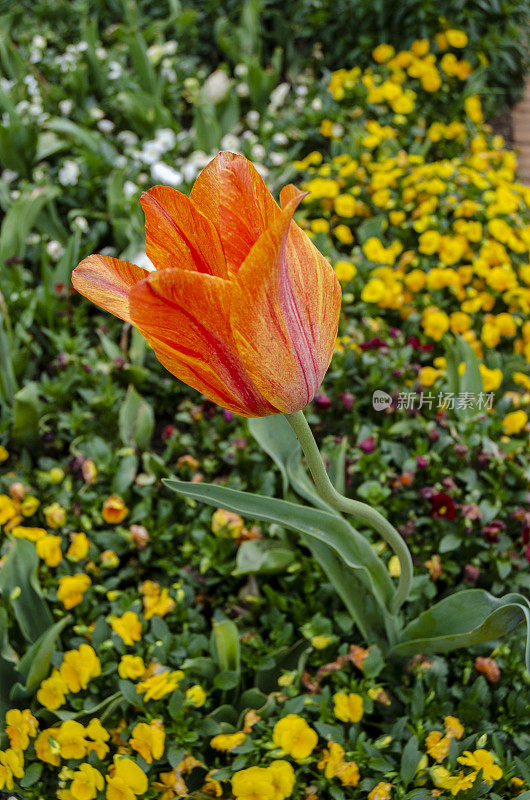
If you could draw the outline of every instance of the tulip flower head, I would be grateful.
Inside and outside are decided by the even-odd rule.
[[[304,194],[291,185],[281,189],[279,206],[250,162],[241,156],[221,151],[198,176],[189,197],[170,187],[154,186],[141,199],[146,221],[146,251],[155,268],[154,272],[115,258],[95,254],[84,259],[73,272],[72,282],[76,290],[106,310],[135,326],[150,343],[157,358],[171,373],[224,408],[246,417],[296,412],[313,400],[331,360],[338,325],[341,291],[334,270],[292,218]]]

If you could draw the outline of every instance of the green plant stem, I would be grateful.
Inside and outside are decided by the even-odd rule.
[[[411,586],[413,574],[413,567],[410,552],[402,537],[388,521],[377,511],[365,503],[347,498],[337,492],[330,480],[323,463],[321,455],[310,427],[302,411],[291,414],[285,414],[286,418],[297,436],[305,456],[318,493],[327,503],[340,512],[351,514],[372,526],[392,549],[399,559],[401,568],[398,586],[391,603],[390,612],[395,614],[407,599]]]

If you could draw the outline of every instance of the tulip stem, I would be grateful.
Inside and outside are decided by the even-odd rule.
[[[321,455],[310,427],[302,411],[284,415],[295,433],[300,443],[317,490],[322,499],[338,511],[351,514],[372,526],[392,549],[399,559],[401,568],[398,586],[391,602],[390,609],[391,613],[395,614],[407,599],[411,586],[413,574],[413,568],[411,554],[403,539],[393,526],[377,511],[365,503],[344,497],[335,489],[330,480],[323,463]]]

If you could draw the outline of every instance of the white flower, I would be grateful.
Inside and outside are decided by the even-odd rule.
[[[332,128],[332,136],[338,138],[339,138],[344,134],[344,130],[343,126],[339,123],[333,123]]]
[[[317,97],[312,101],[311,106],[313,110],[318,112],[321,111],[323,103],[321,98]]]
[[[10,183],[18,177],[18,173],[15,171],[8,169],[6,169],[2,171],[1,176],[2,180],[9,184]]]
[[[14,81],[9,80],[5,78],[1,78],[0,81],[0,88],[7,94],[9,93],[11,89],[14,85]]]
[[[54,261],[58,261],[61,257],[64,254],[65,250],[61,243],[55,240],[52,240],[47,244],[46,249],[48,254]]]
[[[44,181],[46,177],[46,173],[45,169],[41,166],[37,166],[33,171],[33,179],[35,182],[39,182]]]
[[[158,65],[164,54],[163,45],[157,43],[151,46],[147,50],[147,56],[149,60],[154,66]]]
[[[110,133],[114,130],[115,124],[110,120],[106,119],[102,119],[97,122],[97,126],[100,131],[105,134]]]
[[[248,96],[249,94],[249,88],[247,84],[245,83],[239,83],[236,87],[236,93],[238,96],[243,98]]]
[[[122,74],[123,70],[121,64],[116,61],[111,61],[108,65],[109,70],[108,74],[109,80],[116,80],[120,78]]]
[[[23,81],[26,85],[30,94],[35,94],[35,92],[38,92],[38,83],[36,79],[33,74],[29,74],[24,77]]]
[[[95,120],[99,120],[103,119],[105,115],[104,114],[103,110],[97,107],[94,107],[90,109],[90,116]]]
[[[171,150],[175,147],[176,140],[176,136],[173,130],[169,128],[164,128],[156,131],[155,136],[155,140],[162,149],[162,153]]]
[[[177,52],[178,46],[178,42],[175,40],[167,40],[163,46],[165,55],[173,55]]]
[[[84,216],[79,215],[75,217],[72,223],[72,227],[82,232],[87,232],[89,228],[88,222]]]
[[[295,90],[297,95],[302,97],[307,95],[308,93],[308,87],[304,85],[298,85]]]
[[[230,79],[224,70],[216,70],[209,75],[206,80],[203,87],[204,96],[208,102],[215,104],[222,102],[226,97],[230,89],[231,83]]]
[[[240,63],[235,66],[234,72],[237,77],[241,78],[245,77],[248,73],[248,69],[247,65],[243,63]]]
[[[107,50],[103,47],[97,47],[95,51],[96,55],[98,59],[103,60],[107,57]]]
[[[282,146],[287,145],[288,141],[288,137],[283,133],[282,132],[278,132],[273,135],[272,139],[275,144],[278,145]]]
[[[207,155],[204,151],[200,150],[196,150],[191,154],[189,158],[191,162],[195,164],[197,167],[202,169],[204,167],[209,163],[211,159],[209,155]]]
[[[260,144],[255,144],[252,148],[252,158],[258,161],[263,161],[265,157],[266,153],[265,148]]]
[[[247,124],[248,122],[249,127],[253,128],[258,126],[260,118],[260,113],[254,110],[252,110],[247,113],[246,118]]]
[[[182,174],[170,166],[163,162],[156,162],[151,167],[151,176],[155,182],[167,185],[177,186],[182,182],[183,178]]]
[[[115,162],[115,166],[119,169],[123,169],[127,166],[128,162],[126,157],[124,155],[120,154],[116,157],[114,164]]]
[[[129,130],[122,130],[117,135],[117,139],[125,146],[132,147],[138,143],[138,138],[137,134]]]
[[[196,164],[190,161],[188,161],[181,166],[183,178],[186,183],[192,183],[196,177],[199,170]]]
[[[173,84],[177,82],[178,77],[176,72],[172,67],[163,66],[161,70],[162,75],[169,83]]]
[[[240,142],[239,138],[232,134],[227,134],[222,138],[221,143],[221,150],[227,150],[235,153],[239,152]]]
[[[45,48],[47,43],[47,41],[45,37],[41,35],[38,34],[32,37],[32,46],[41,50]]]
[[[270,162],[271,162],[273,166],[279,166],[285,162],[285,154],[277,152],[272,152],[269,154]]]
[[[144,143],[139,156],[142,161],[147,164],[153,164],[159,160],[163,152],[163,148],[159,145],[161,144],[155,140],[149,140]]]
[[[59,170],[58,177],[59,182],[64,186],[69,185],[76,185],[79,179],[80,169],[76,161],[69,160],[65,160],[62,166]]]
[[[287,82],[283,82],[276,87],[271,93],[270,98],[270,107],[273,109],[277,108],[283,104],[287,97],[290,90],[290,86]]]
[[[138,186],[133,182],[129,180],[125,180],[123,187],[123,192],[126,197],[131,197],[138,192]]]
[[[72,110],[73,106],[73,103],[71,99],[64,99],[59,102],[59,110],[64,116],[68,116]]]

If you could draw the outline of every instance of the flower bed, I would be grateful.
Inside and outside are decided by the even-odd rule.
[[[333,265],[344,290],[340,330],[330,371],[307,412],[334,480],[351,496],[370,502],[394,523],[412,551],[416,571],[406,620],[465,587],[527,594],[530,584],[528,429],[530,339],[529,192],[516,181],[516,158],[483,126],[477,60],[463,31],[449,24],[404,50],[380,44],[363,70],[346,68],[321,76],[301,72],[288,84],[250,60],[212,77],[196,55],[187,59],[155,23],[127,49],[130,20],[104,32],[105,48],[85,19],[84,41],[66,48],[59,32],[37,33],[2,52],[12,80],[1,88],[11,124],[2,126],[2,258],[7,261],[1,306],[1,426],[0,713],[6,716],[0,750],[0,788],[36,800],[233,797],[245,800],[462,797],[526,798],[530,780],[530,747],[522,634],[448,654],[397,658],[364,639],[306,546],[291,531],[173,496],[161,482],[169,476],[280,497],[283,478],[241,420],[170,378],[137,333],[92,308],[69,290],[70,270],[81,257],[97,250],[131,259],[143,248],[139,190],[159,181],[187,187],[217,145],[246,152],[274,187],[291,179],[309,192],[296,219]],[[399,578],[399,562],[377,535],[361,524],[359,529],[383,560],[392,579]],[[478,360],[482,399],[462,400],[472,368],[466,343]],[[381,409],[373,401],[378,391],[387,396]],[[455,357],[455,335],[464,343]]]

